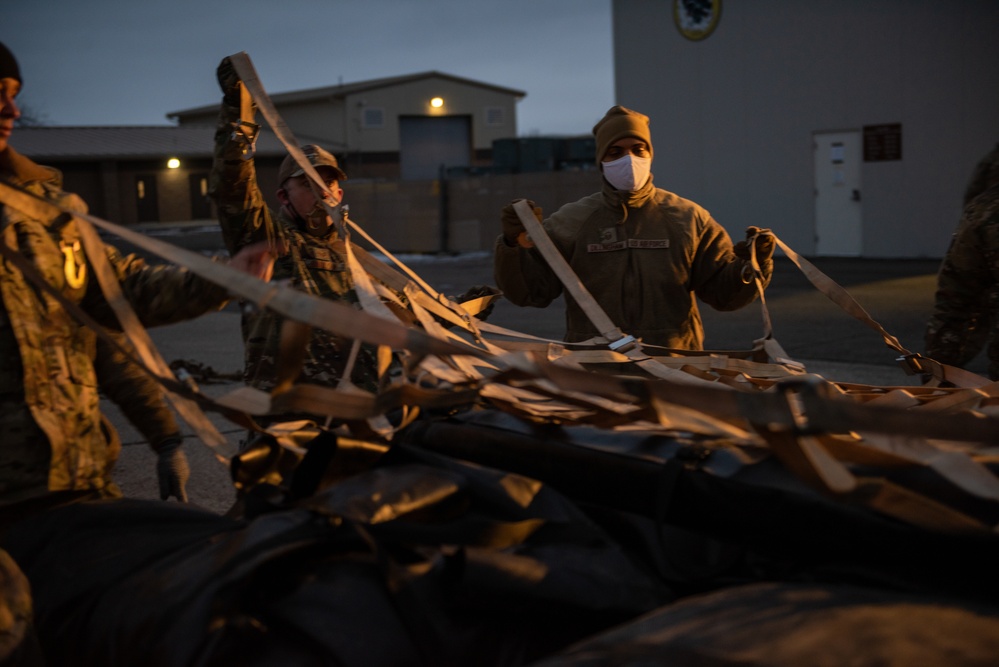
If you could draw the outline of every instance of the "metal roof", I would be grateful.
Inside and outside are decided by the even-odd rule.
[[[494,85],[435,71],[427,71],[419,73],[382,78],[283,93],[271,94],[270,98],[276,105],[344,97],[348,95],[380,88],[390,87],[429,78],[439,78],[463,84],[487,89],[521,98],[526,97],[526,92]],[[217,109],[219,104],[215,104],[181,110],[165,114],[169,118],[178,118],[190,115],[200,115]]]
[[[179,158],[212,158],[215,126],[58,126],[16,127],[8,143],[18,152],[34,160],[160,159],[175,156]],[[262,129],[257,142],[257,154],[263,156],[284,156],[287,151],[273,133]]]

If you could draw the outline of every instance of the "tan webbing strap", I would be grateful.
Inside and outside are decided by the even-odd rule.
[[[693,408],[724,419],[742,419],[763,424],[774,424],[811,432],[843,433],[849,431],[885,433],[903,433],[918,437],[981,443],[999,442],[999,419],[968,412],[940,414],[858,402],[850,398],[831,394],[823,389],[832,384],[815,376],[801,376],[777,382],[775,391],[742,392],[716,383],[685,384],[620,377],[581,371],[545,361],[536,355],[522,356],[511,353],[506,358],[508,364],[525,372],[548,378],[564,390],[584,392],[611,397],[657,396],[661,401]],[[794,411],[788,401],[794,401]]]
[[[56,300],[64,310],[81,323],[90,328],[104,341],[119,351],[133,363],[159,382],[167,391],[168,396],[174,395],[180,396],[185,394],[190,397],[184,400],[193,404],[194,399],[212,407],[216,407],[212,400],[200,394],[192,392],[191,388],[178,381],[172,374],[165,376],[158,375],[133,353],[133,349],[122,347],[117,339],[109,335],[105,328],[74,302],[70,301],[55,288],[18,252],[12,249],[5,243],[0,243],[0,255],[16,267],[30,282]],[[226,406],[219,406],[221,411],[235,423],[252,428],[252,421],[244,414]],[[212,445],[206,438],[202,437],[203,441],[212,447],[216,455],[223,460],[227,460],[233,453],[227,442],[221,445]]]
[[[405,293],[412,298],[418,298],[421,306],[435,315],[471,333],[477,341],[481,338],[480,329],[484,330],[489,325],[478,320],[473,320],[465,316],[475,316],[500,297],[500,294],[489,295],[458,304],[446,300],[444,296],[432,290],[423,289],[419,292],[414,292],[409,285],[422,287],[424,283],[411,280],[369,253],[360,246],[352,245],[352,251],[360,264],[368,274],[398,293]],[[511,331],[512,335],[526,337],[528,336]],[[399,263],[400,268],[408,271],[407,267]]]
[[[384,255],[403,271],[411,280],[420,286],[423,290],[436,299],[440,298],[439,293],[399,259],[387,250],[368,234],[361,226],[354,222],[349,217],[345,217],[345,221],[352,229],[358,233],[378,251]],[[371,256],[364,250],[364,255]],[[359,249],[357,254],[362,255]],[[397,291],[402,291],[402,288],[398,288]],[[365,265],[371,268],[365,261]]]
[[[607,341],[611,349],[625,354],[630,360],[648,373],[656,377],[687,385],[712,384],[712,381],[681,371],[663,366],[643,353],[640,343],[632,336],[624,334],[606,314],[573,271],[547,234],[525,199],[514,201],[513,207],[535,246],[553,271],[593,324]]]
[[[100,287],[142,362],[141,367],[155,377],[175,379],[172,372],[159,354],[131,306],[121,291],[118,281],[109,263],[102,243],[93,229],[81,216],[69,210],[63,210],[75,218],[81,237],[83,247]],[[218,431],[194,402],[180,396],[164,385],[166,395],[179,414],[201,439],[223,456],[230,456],[228,441]],[[60,209],[49,202],[12,187],[5,183],[0,183],[0,198],[3,202],[36,218],[44,219]],[[104,329],[98,325],[97,334]]]
[[[314,192],[317,191],[317,199],[325,209],[333,221],[340,238],[345,239],[347,235],[343,223],[343,215],[337,213],[323,196],[318,196],[320,192],[332,196],[329,187],[303,153],[289,127],[281,117],[263,87],[248,54],[241,52],[228,57],[243,85],[241,90],[246,91],[278,138],[309,180]]]
[[[882,478],[858,477],[826,449],[827,438],[820,436],[797,435],[791,431],[762,429],[762,434],[780,461],[798,477],[818,489],[847,502],[854,502],[886,515],[930,530],[946,532],[991,532],[990,526],[932,498]]]
[[[877,322],[868,313],[848,292],[807,260],[799,255],[774,235],[775,242],[818,290],[852,316],[879,333],[886,345],[901,355],[898,360],[910,374],[924,372],[962,387],[974,387],[988,384],[989,380],[960,368],[943,364],[913,353],[901,345],[897,338],[890,334]]]
[[[377,345],[382,344],[397,349],[408,349],[418,355],[429,354],[447,355],[454,354],[476,354],[471,349],[461,348],[396,322],[390,322],[343,304],[313,296],[284,285],[263,282],[257,278],[225,264],[88,214],[80,214],[24,191],[0,182],[0,202],[25,210],[33,210],[31,202],[37,202],[51,210],[62,211],[86,220],[98,227],[116,235],[139,248],[150,252],[172,263],[185,267],[193,273],[216,284],[224,286],[232,295],[269,308],[282,315],[345,337]],[[483,351],[480,356],[489,356]]]
[[[619,352],[638,344],[632,336],[624,333],[613,323],[576,275],[550,239],[525,199],[514,201],[513,208],[524,225],[529,237],[563,285],[604,338],[608,339],[610,348]]]
[[[750,253],[750,263],[753,273],[753,278],[758,294],[760,301],[764,327],[764,339],[771,339],[773,335],[773,329],[768,307],[766,303],[765,292],[763,284],[763,273],[758,261],[756,250],[756,243],[759,237],[764,235],[768,235],[776,238],[770,229],[763,229],[754,233],[747,239],[747,243]]]
[[[247,94],[256,105],[276,135],[298,164],[309,177],[313,186],[323,192],[329,193],[328,187],[305,157],[287,124],[283,121],[261,83],[248,54],[242,52],[228,56],[242,83],[241,90]],[[337,212],[321,197],[317,197],[336,224],[338,234],[347,247],[350,243],[344,224],[349,223],[350,227],[359,233],[376,248],[392,260],[405,271],[410,278],[436,299],[441,298],[435,290],[379,244],[359,226],[349,220],[343,207]],[[386,311],[374,303],[369,297],[373,294],[373,290],[365,291],[369,284],[367,276],[356,271],[356,264],[351,269],[355,284],[359,285],[359,295],[363,307],[376,314],[386,315]]]
[[[818,290],[848,313],[879,333],[887,346],[903,355],[913,354],[902,346],[900,342],[869,315],[865,309],[856,302],[848,292],[807,260],[799,255],[774,235],[775,242]]]
[[[239,85],[240,99],[240,123],[253,123],[255,116],[255,111],[252,96],[245,86],[241,84]],[[254,151],[252,145],[244,153],[244,158],[247,159],[253,156]]]
[[[77,218],[76,222],[81,235],[82,244],[101,289],[116,315],[125,333],[143,362],[160,377],[173,377],[172,371],[153,343],[124,294],[105,253],[104,246],[91,224]],[[194,402],[177,395],[165,387],[166,395],[179,414],[203,441],[214,449],[221,448],[220,454],[227,458],[233,454],[226,438],[222,435]]]

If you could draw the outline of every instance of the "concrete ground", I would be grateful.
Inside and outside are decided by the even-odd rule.
[[[778,258],[774,280],[765,295],[775,337],[791,357],[805,364],[808,370],[833,380],[881,386],[914,386],[918,380],[905,374],[894,361],[897,354],[883,343],[879,334],[851,317],[814,288],[787,258]],[[921,351],[924,325],[931,309],[938,260],[894,260],[816,259],[816,266],[849,291],[862,306],[910,351]],[[239,329],[239,314],[232,308],[191,321],[149,331],[167,362],[177,359],[193,360],[224,374],[236,373],[242,368],[242,347]],[[449,295],[459,294],[473,284],[493,284],[491,257],[484,253],[452,257],[403,257],[404,262],[437,290]],[[115,475],[127,497],[157,498],[154,455],[112,404],[105,400],[104,407],[118,428],[124,445]],[[194,469],[188,488],[191,502],[222,513],[232,505],[235,495],[226,465],[217,459],[211,449],[189,433],[185,447]],[[702,306],[708,349],[746,349],[764,332],[761,305],[756,303],[735,313],[719,313]],[[561,302],[544,309],[524,309],[501,301],[488,321],[519,331],[560,340],[563,320]],[[170,241],[209,252],[217,242],[213,231],[192,227],[186,240],[183,234]],[[245,431],[219,415],[208,415],[234,446]],[[239,383],[201,384],[203,392],[216,397],[236,388]],[[969,368],[983,374],[986,364],[980,355]]]

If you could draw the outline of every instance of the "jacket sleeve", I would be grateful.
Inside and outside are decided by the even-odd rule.
[[[738,258],[733,251],[733,244],[727,232],[705,212],[700,224],[701,228],[693,260],[691,275],[691,288],[700,300],[719,311],[729,311],[741,308],[752,302],[758,295],[756,284],[752,277],[752,268],[748,261]],[[769,259],[761,263],[764,289],[768,286],[772,277],[773,261]]]
[[[507,246],[502,234],[496,240],[494,254],[494,278],[497,286],[508,300],[518,306],[546,307],[560,295],[563,289],[561,283],[549,267],[544,259],[536,249],[525,249],[519,246],[513,247]]]
[[[209,182],[209,194],[216,204],[223,239],[230,255],[234,255],[245,246],[258,241],[272,239],[274,235],[274,221],[259,188],[253,159],[243,159],[243,145],[236,137],[241,127],[240,121],[252,122],[253,118],[240,120],[240,109],[223,99],[216,128],[213,164]]]
[[[180,322],[220,309],[229,301],[226,288],[204,279],[184,268],[169,264],[149,265],[135,254],[124,256],[113,246],[107,245],[105,251],[108,259],[118,278],[123,293],[130,303],[143,325],[149,327]],[[96,279],[90,279],[88,283],[83,305],[99,322],[118,327],[117,320]]]
[[[960,225],[942,262],[938,276],[934,310],[928,323],[925,338],[925,351],[927,356],[942,363],[961,367],[972,359],[982,347],[986,318],[987,296],[992,280],[987,259],[981,250],[989,240],[980,238],[977,228]]]
[[[154,449],[165,440],[178,436],[181,432],[176,419],[166,402],[163,387],[120,350],[98,336],[94,366],[100,391],[118,406],[124,415]],[[128,345],[124,333],[108,331],[121,345]]]

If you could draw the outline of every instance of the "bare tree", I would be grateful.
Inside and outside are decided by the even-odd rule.
[[[21,127],[44,126],[49,124],[49,120],[46,114],[30,105],[19,100],[18,104],[21,114],[15,123],[15,127]]]

